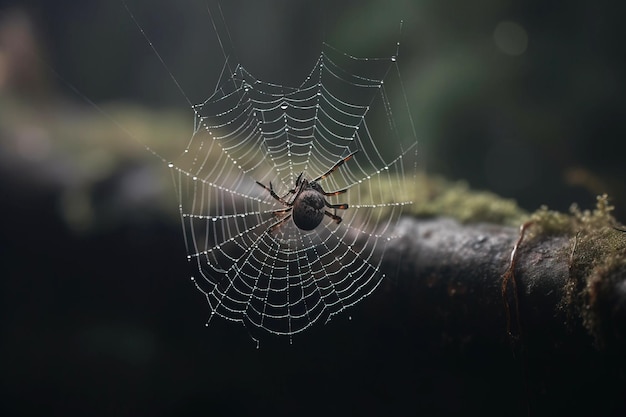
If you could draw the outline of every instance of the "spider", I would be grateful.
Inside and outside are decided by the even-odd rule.
[[[326,193],[318,182],[324,179],[330,175],[342,165],[353,157],[359,151],[354,151],[344,158],[340,160],[330,169],[325,173],[311,181],[303,177],[304,172],[300,173],[295,182],[295,188],[291,189],[282,197],[278,196],[273,189],[271,181],[268,187],[258,181],[255,182],[269,192],[271,196],[285,206],[285,209],[276,210],[274,214],[289,213],[271,226],[267,231],[270,233],[280,226],[290,218],[292,218],[296,226],[301,230],[308,231],[315,229],[321,222],[325,215],[331,218],[338,224],[342,221],[341,217],[324,209],[325,207],[330,208],[335,210],[339,209],[344,210],[348,208],[348,204],[331,204],[324,198],[327,196],[334,196],[347,192],[348,189],[345,189]],[[292,194],[296,196],[290,202],[285,199]]]

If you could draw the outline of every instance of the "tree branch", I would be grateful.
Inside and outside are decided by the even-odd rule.
[[[449,218],[420,219],[404,218],[397,227],[403,236],[388,247],[383,266],[388,275],[397,276],[397,285],[416,316],[439,323],[446,337],[462,341],[482,340],[524,342],[530,337],[541,337],[541,345],[554,346],[570,341],[589,344],[593,339],[600,348],[619,349],[624,347],[626,338],[626,233],[615,229],[610,207],[605,196],[599,198],[597,210],[584,213],[573,207],[571,214],[556,213],[543,208],[531,216],[523,240],[518,228],[484,223],[464,224]]]

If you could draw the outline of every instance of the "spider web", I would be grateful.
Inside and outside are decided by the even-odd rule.
[[[205,295],[211,310],[209,321],[215,316],[242,323],[252,332],[260,331],[289,336],[302,331],[319,321],[328,320],[373,292],[384,277],[380,265],[387,243],[395,237],[391,233],[405,206],[412,203],[406,196],[405,170],[413,170],[416,139],[399,74],[396,57],[359,59],[324,43],[320,56],[301,85],[294,87],[265,82],[256,78],[241,65],[231,65],[227,59],[214,93],[202,103],[192,107],[195,115],[194,131],[183,153],[169,164],[173,175],[189,260],[197,263],[199,275],[192,278],[200,291]],[[285,206],[257,183],[270,184],[278,196],[287,196],[300,175],[310,181],[329,171],[335,164],[355,151],[355,155],[319,183],[327,192],[348,189],[346,193],[326,198],[330,204],[348,203],[347,210],[327,209],[343,219],[339,224],[327,215],[313,231],[301,231],[290,218],[274,229],[269,229],[287,215]],[[396,109],[405,119],[411,133],[407,145],[401,140]],[[285,199],[293,202],[294,195]]]

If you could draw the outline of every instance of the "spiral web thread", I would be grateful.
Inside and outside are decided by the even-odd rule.
[[[374,291],[384,277],[380,265],[388,241],[394,238],[392,231],[405,206],[412,203],[406,197],[406,171],[413,171],[416,140],[395,57],[371,59],[357,58],[325,45],[312,70],[299,87],[289,87],[261,81],[240,65],[230,66],[227,60],[215,92],[203,103],[193,106],[195,116],[194,131],[183,153],[168,165],[172,169],[189,260],[197,263],[199,276],[192,278],[209,303],[211,315],[242,323],[250,330],[291,336],[350,307]],[[343,218],[339,225],[326,215],[318,227],[309,232],[301,231],[290,218],[273,231],[268,229],[288,213],[279,212],[286,208],[255,181],[271,186],[280,197],[287,195],[301,172],[308,181],[319,177],[355,150],[359,152],[319,183],[326,192],[349,188],[346,193],[326,198],[331,204],[348,203],[348,210],[328,210]],[[402,141],[396,122],[404,117],[409,128],[409,140]],[[396,81],[391,89],[386,81],[394,76]]]

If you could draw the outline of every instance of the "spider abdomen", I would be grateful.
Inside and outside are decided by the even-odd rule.
[[[293,204],[293,209],[292,214],[295,225],[300,229],[308,231],[316,228],[321,222],[325,214],[324,211],[325,203],[323,195],[319,192],[313,189],[309,189],[301,192],[295,200]]]

